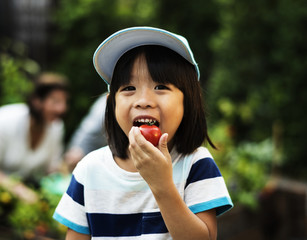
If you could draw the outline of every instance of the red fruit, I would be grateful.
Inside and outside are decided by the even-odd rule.
[[[157,146],[159,142],[159,140],[162,134],[160,129],[157,126],[153,125],[141,125],[139,128],[142,134],[145,138],[147,140],[150,142],[155,146]]]

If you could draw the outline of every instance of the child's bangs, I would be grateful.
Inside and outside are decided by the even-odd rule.
[[[186,81],[192,77],[186,78],[187,73],[195,75],[195,79],[197,79],[197,74],[193,65],[191,64],[178,54],[170,49],[161,46],[153,45],[147,45],[135,48],[129,51],[122,56],[116,65],[113,77],[111,88],[116,92],[121,86],[126,85],[130,83],[130,78],[133,65],[135,61],[139,56],[144,55],[145,57],[149,72],[153,80],[154,81],[161,84],[173,84],[178,88],[182,90],[186,87]]]
[[[122,56],[117,63],[114,70],[112,81],[110,88],[111,92],[115,93],[122,86],[127,85],[130,83],[133,64],[138,55],[137,54],[136,52],[129,51]]]
[[[181,56],[175,52],[167,48],[160,46],[146,46],[144,52],[145,50],[145,55],[147,63],[148,69],[153,80],[158,83],[167,84],[172,84],[181,90],[185,88],[188,80],[195,75],[195,79],[197,80],[197,74],[193,65],[191,64]],[[190,75],[188,78],[187,74]]]

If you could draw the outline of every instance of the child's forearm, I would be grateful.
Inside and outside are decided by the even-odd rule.
[[[90,240],[91,238],[91,236],[86,234],[82,234],[74,231],[74,230],[68,228],[65,240]]]
[[[194,240],[198,239],[205,240],[215,240],[217,236],[216,218],[215,209],[209,211],[203,212],[196,215],[192,212],[190,210],[184,202],[174,184],[173,183],[166,188],[159,190],[155,189],[153,193],[155,197],[161,212],[162,216],[167,227],[171,235],[174,240],[187,240],[185,239]]]

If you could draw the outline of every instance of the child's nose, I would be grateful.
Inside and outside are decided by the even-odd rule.
[[[139,93],[135,102],[135,106],[137,107],[144,108],[151,108],[156,106],[155,97],[155,96],[154,92],[148,89],[147,89],[140,92]]]

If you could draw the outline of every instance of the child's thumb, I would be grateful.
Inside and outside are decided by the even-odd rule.
[[[168,155],[169,151],[168,153],[167,141],[168,139],[168,135],[169,134],[165,133],[160,137],[159,144],[159,148],[161,152],[165,155],[166,152]]]

